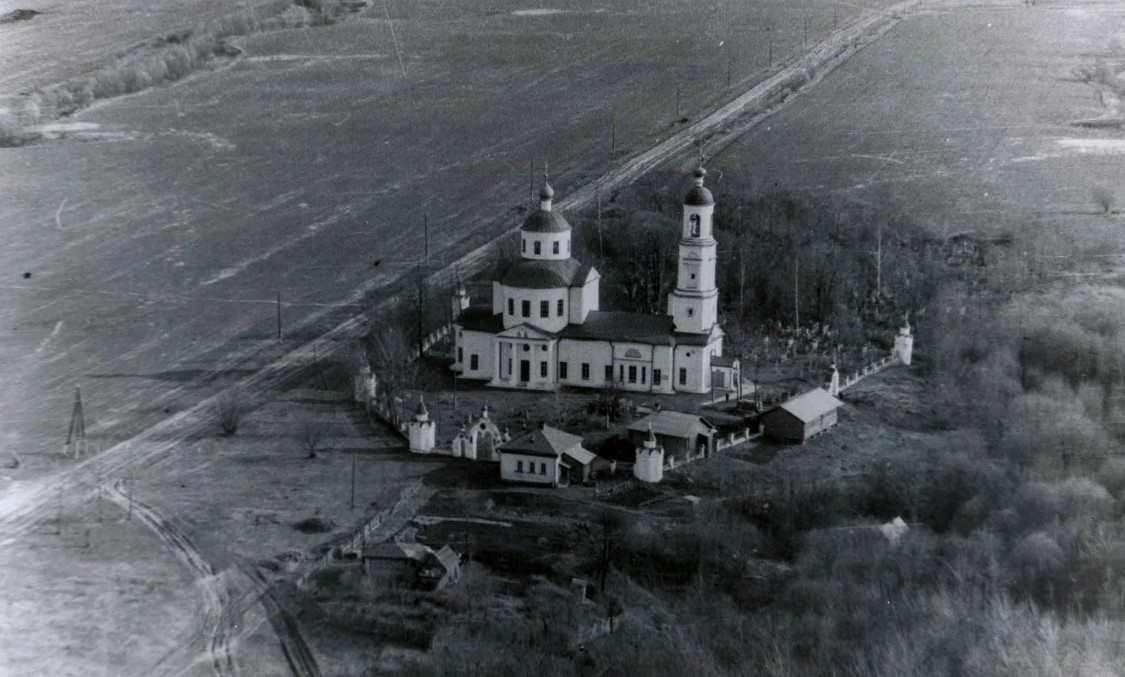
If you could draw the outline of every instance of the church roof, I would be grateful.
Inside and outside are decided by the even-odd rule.
[[[710,191],[706,188],[702,186],[693,186],[685,196],[684,201],[684,205],[693,206],[698,206],[715,205],[714,199]]]
[[[522,232],[551,233],[557,233],[570,231],[571,227],[565,218],[558,212],[551,210],[538,209],[530,214],[525,220],[521,227]]]
[[[581,285],[592,268],[572,258],[561,260],[525,259],[516,262],[503,271],[499,277],[500,283],[505,286],[527,289],[544,289],[567,288]]]
[[[686,194],[684,201],[684,205],[693,206],[699,206],[714,205],[714,200],[710,191],[703,186],[703,182],[707,172],[702,165],[702,158],[700,158],[701,163],[693,172],[695,186]]]
[[[502,314],[493,314],[491,306],[470,306],[459,314],[454,323],[465,330],[482,332],[494,334],[504,330]]]
[[[591,311],[582,324],[570,324],[559,333],[561,338],[593,340],[612,340],[629,341],[654,345],[707,345],[710,340],[709,334],[696,334],[678,333],[674,331],[674,322],[672,316],[618,311]]]

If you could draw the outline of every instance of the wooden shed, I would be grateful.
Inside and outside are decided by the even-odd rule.
[[[702,454],[709,455],[714,450],[713,441],[716,430],[707,419],[695,414],[664,410],[638,420],[627,427],[628,437],[635,447],[641,447],[648,437],[650,428],[666,454],[680,458]]]
[[[791,399],[777,407],[764,413],[761,419],[765,428],[765,435],[772,440],[803,442],[814,435],[830,428],[837,423],[837,411],[842,403],[823,389],[817,388]]]
[[[444,546],[438,551],[419,543],[394,541],[370,546],[362,552],[363,569],[372,577],[382,579],[391,585],[435,590],[440,589],[460,577],[460,556],[448,546]]]

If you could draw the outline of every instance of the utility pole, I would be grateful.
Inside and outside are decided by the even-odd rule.
[[[534,157],[533,155],[529,157],[529,197],[533,204],[535,200],[535,183],[534,172],[535,170]]]
[[[676,106],[675,119],[677,122],[680,118],[681,102],[681,87],[677,85],[676,96]]]
[[[596,186],[597,216],[597,222],[599,241],[599,255],[604,255],[603,229],[602,220],[602,206],[600,192],[600,186]]]
[[[282,340],[282,327],[281,304],[281,295],[279,290],[277,293],[276,309],[277,327],[277,339],[280,344]]]
[[[617,124],[617,113],[615,107],[612,111],[612,121],[611,144],[611,150],[614,151],[616,150]]]
[[[351,484],[350,505],[350,509],[354,510],[355,506],[355,497],[356,463],[356,454],[354,448],[351,455]]]
[[[767,27],[766,32],[767,30],[768,54],[768,63],[770,68],[772,68],[773,60],[772,39],[772,35],[771,28]]]
[[[795,253],[794,262],[794,293],[795,315],[795,329],[799,330],[799,279],[799,260]]]
[[[75,399],[64,452],[64,455],[69,455],[69,450],[72,443],[74,444],[74,457],[77,458],[87,451],[86,430],[85,431],[83,406],[81,400],[80,389],[76,387]]]
[[[429,258],[429,246],[428,223],[428,214],[425,210],[423,214],[424,220],[424,257],[427,263]]]

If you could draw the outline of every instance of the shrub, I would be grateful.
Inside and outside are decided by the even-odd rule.
[[[219,394],[216,400],[215,407],[216,416],[223,433],[228,436],[232,436],[238,431],[245,408],[242,393],[236,388],[231,388]]]
[[[1120,498],[1122,490],[1125,489],[1125,457],[1116,457],[1106,459],[1103,463],[1097,475],[1098,482],[1108,491],[1115,496]]]
[[[337,527],[332,521],[324,519],[320,517],[310,517],[293,524],[293,528],[303,533],[309,534],[324,533],[330,532]]]

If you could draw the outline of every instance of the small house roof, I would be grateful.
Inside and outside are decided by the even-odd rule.
[[[541,429],[533,430],[502,445],[498,450],[501,454],[506,453],[552,457],[556,458],[575,447],[581,447],[581,437],[575,436],[550,426],[544,425]]]
[[[417,543],[411,543],[394,541],[369,546],[363,550],[363,559],[403,560],[420,561],[428,554],[432,554],[432,550],[427,546]]]
[[[583,466],[588,465],[596,459],[597,455],[587,450],[581,446],[577,446],[569,449],[564,452],[564,456]]]
[[[816,388],[781,404],[780,408],[786,411],[804,422],[809,422],[841,406],[842,402],[821,388]]]
[[[460,563],[460,556],[450,546],[446,545],[433,553],[446,571],[454,571]]]
[[[712,366],[722,367],[726,367],[730,368],[735,366],[739,362],[738,358],[731,356],[713,356],[711,359]]]
[[[701,426],[706,434],[712,434],[715,430],[704,418],[698,415],[668,410],[662,410],[628,425],[626,430],[644,433],[648,433],[651,425],[651,431],[657,435],[680,438],[686,438],[693,434]]]

